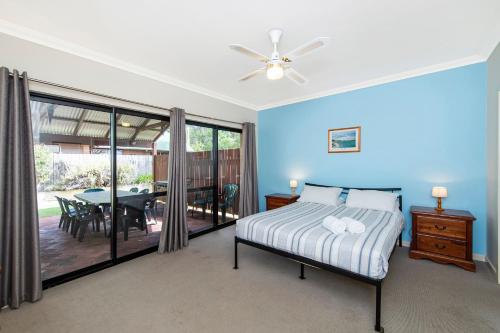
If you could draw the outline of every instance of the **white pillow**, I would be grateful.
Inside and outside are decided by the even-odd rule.
[[[384,211],[393,212],[399,208],[398,195],[390,192],[379,191],[375,190],[362,190],[350,189],[346,201],[346,206],[353,208],[361,208],[379,210]]]
[[[339,197],[342,191],[342,188],[330,187],[324,187],[305,185],[300,197],[298,200],[300,202],[306,202],[319,203],[321,204],[337,206]]]

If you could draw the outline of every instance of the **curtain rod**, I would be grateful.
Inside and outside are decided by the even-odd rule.
[[[130,103],[137,105],[163,110],[171,112],[171,109],[146,103],[131,100],[99,93],[91,91],[73,87],[51,82],[34,78],[27,77],[29,81],[37,83],[51,86],[64,89],[71,90],[100,97],[111,99],[123,102]],[[200,115],[189,113],[186,112],[186,115],[217,121],[235,124],[242,125],[242,123],[233,121],[219,119],[217,118]],[[9,71],[9,75],[13,77],[13,73]]]

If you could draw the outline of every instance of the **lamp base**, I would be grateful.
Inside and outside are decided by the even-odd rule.
[[[442,207],[442,199],[443,198],[439,197],[437,199],[437,207],[435,209],[437,212],[441,212],[445,210]]]

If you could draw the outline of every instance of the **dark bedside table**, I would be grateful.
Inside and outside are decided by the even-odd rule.
[[[269,210],[282,207],[293,203],[297,201],[297,200],[300,196],[299,195],[283,194],[277,193],[273,193],[275,194],[266,195],[266,210]]]
[[[470,271],[475,271],[475,264],[472,258],[472,226],[475,218],[469,211],[445,209],[441,212],[436,211],[435,208],[412,206],[410,211],[412,215],[412,241],[409,256],[414,259],[429,259],[439,263],[450,264],[454,264]]]

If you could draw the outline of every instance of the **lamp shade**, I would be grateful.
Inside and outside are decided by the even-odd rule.
[[[297,180],[290,180],[290,186],[291,188],[295,188],[299,185],[298,184]]]
[[[445,187],[433,187],[432,190],[432,196],[435,197],[439,198],[443,198],[447,197],[447,188]]]

